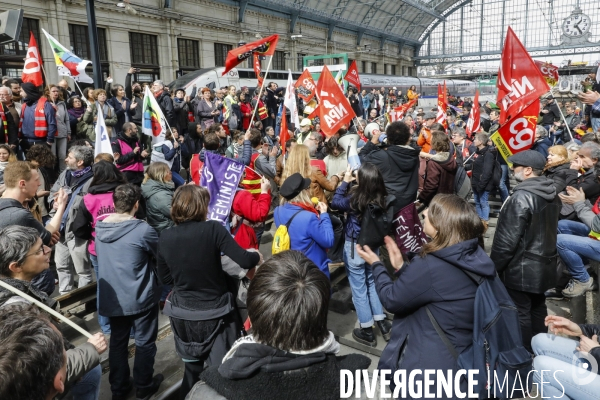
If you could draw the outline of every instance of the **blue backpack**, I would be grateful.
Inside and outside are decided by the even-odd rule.
[[[531,354],[523,346],[517,309],[503,284],[498,277],[485,277],[463,270],[478,286],[475,297],[473,343],[459,354],[439,325],[427,307],[427,314],[435,329],[447,348],[457,361],[458,368],[468,370],[479,370],[478,374],[474,376],[477,383],[473,389],[480,399],[496,398],[507,399],[511,398],[511,390],[515,388],[512,398],[520,398],[527,395],[522,390],[530,391],[533,376],[529,376],[529,388],[528,386],[528,374],[532,369],[533,359]]]

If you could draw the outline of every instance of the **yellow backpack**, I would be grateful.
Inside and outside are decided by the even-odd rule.
[[[286,224],[281,224],[277,229],[274,236],[272,246],[272,255],[291,249],[291,242],[288,230],[291,223],[297,214],[304,210],[299,210],[290,218]]]

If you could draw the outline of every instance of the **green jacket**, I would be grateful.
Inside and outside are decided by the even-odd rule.
[[[174,187],[172,183],[168,184],[149,179],[141,185],[142,194],[146,202],[147,214],[147,222],[152,227],[160,234],[161,231],[174,225],[170,215],[171,205],[174,191]]]
[[[83,116],[82,120],[86,125],[86,136],[93,142],[95,142],[95,125],[97,114],[97,102],[91,105],[91,111],[87,109]],[[115,136],[114,132],[112,127],[117,124],[117,117],[114,109],[109,104],[105,102],[104,107],[104,116],[105,122],[110,139]]]

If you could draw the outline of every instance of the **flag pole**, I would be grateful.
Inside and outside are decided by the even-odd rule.
[[[269,63],[268,63],[260,90],[258,94],[256,104],[253,111],[249,125],[249,129],[251,129],[253,125],[254,119],[255,116],[257,111],[260,99],[267,77],[272,61],[272,60],[274,56],[270,56]]]
[[[40,65],[42,69],[43,74],[46,82],[46,86],[49,90],[49,85],[50,85],[49,81],[47,77],[45,69],[42,63],[40,63]]]
[[[572,140],[574,140],[573,136],[567,122],[565,117],[562,112],[562,111],[558,105],[557,106],[558,110],[559,108],[559,112],[564,122],[568,132],[571,139]],[[550,94],[552,95],[552,93],[550,90]]]
[[[0,286],[12,292],[21,297],[29,302],[34,304],[58,319],[61,321],[66,323],[73,328],[86,337],[91,339],[92,334],[88,332],[67,318],[62,315],[41,302],[32,297],[20,290],[8,284],[2,280],[0,280]]]
[[[83,92],[75,79],[73,79],[73,81],[81,94],[82,97],[88,106],[91,106],[91,104],[87,98],[83,95]]]

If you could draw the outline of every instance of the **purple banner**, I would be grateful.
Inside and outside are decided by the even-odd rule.
[[[219,221],[223,226],[227,227],[227,221],[237,189],[239,183],[245,168],[244,164],[234,160],[207,151],[204,155],[205,159],[200,182],[200,185],[208,189],[210,196],[207,219]]]
[[[393,227],[395,239],[400,251],[404,254],[411,252],[414,253],[418,253],[421,249],[423,244],[427,243],[427,238],[423,232],[421,223],[419,219],[418,213],[414,203],[410,203],[394,215]]]

